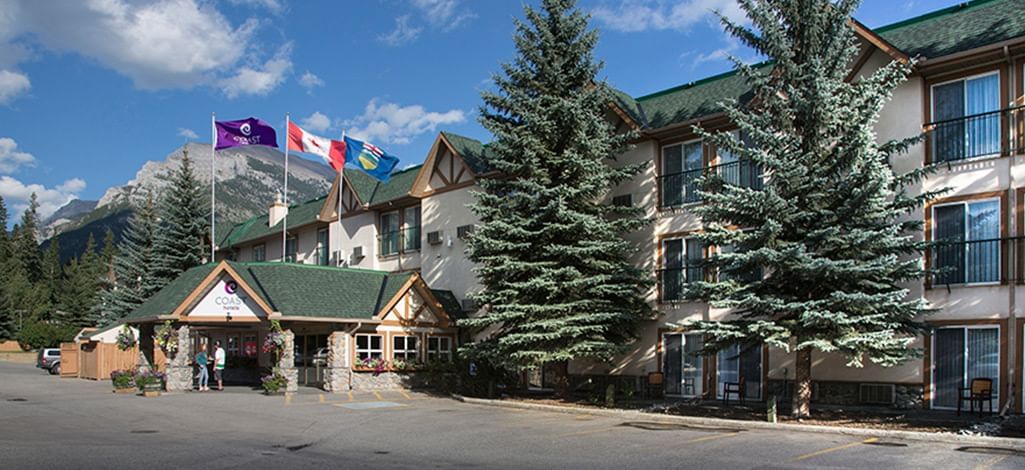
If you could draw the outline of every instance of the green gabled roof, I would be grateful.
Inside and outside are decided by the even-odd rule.
[[[221,239],[218,248],[227,248],[275,234],[280,235],[284,221],[280,221],[273,226],[268,226],[269,214],[265,213],[251,218],[232,227]],[[316,222],[327,195],[306,202],[290,206],[288,212],[288,227],[297,227]]]
[[[430,289],[451,319],[456,320],[466,318],[466,314],[464,313],[460,304],[454,293],[448,290]]]
[[[382,271],[275,262],[227,262],[238,274],[242,281],[254,289],[259,297],[275,311],[285,316],[357,319],[372,319],[414,274],[410,272],[400,273],[390,273]],[[200,284],[217,265],[208,264],[188,270],[140,306],[122,321],[145,320],[172,313]]]
[[[911,57],[920,56],[927,58],[934,58],[968,50],[1018,37],[1025,36],[1025,0],[975,0],[932,12],[918,17],[874,29],[877,34]]]
[[[1019,37],[1025,36],[1025,0],[975,0],[889,25],[873,29],[876,34],[909,56],[920,56],[931,59],[984,46]],[[622,92],[616,92],[616,103],[633,117],[639,117],[641,126],[648,129],[658,129],[717,113],[722,109],[716,104],[730,98],[742,102],[750,97],[750,87],[734,70],[690,83],[632,99]],[[636,109],[631,109],[631,101],[636,104]]]
[[[441,133],[453,148],[476,175],[481,175],[489,172],[490,168],[487,163],[488,159],[486,154],[490,151],[488,146],[475,139],[444,131]]]
[[[643,126],[647,121],[644,115],[644,112],[637,101],[626,93],[610,86],[610,89],[613,95],[616,105],[621,109],[638,125]]]
[[[349,171],[345,173],[348,185],[356,194],[362,203],[372,206],[398,199],[407,196],[411,190],[422,164],[392,173],[388,181],[384,183],[360,171]]]

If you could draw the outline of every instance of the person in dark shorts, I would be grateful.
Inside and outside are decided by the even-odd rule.
[[[225,367],[226,356],[225,351],[221,346],[221,341],[215,341],[214,364],[214,378],[217,383],[219,392],[223,390],[223,371]]]

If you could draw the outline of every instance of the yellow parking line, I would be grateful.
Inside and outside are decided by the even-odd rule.
[[[735,436],[739,434],[739,432],[732,432],[728,433],[724,433],[707,436],[702,437],[684,441],[680,443],[686,444],[689,443],[696,443],[708,441],[722,438]]]
[[[320,403],[324,403],[325,402],[325,398],[324,394],[319,394],[319,401]]]
[[[286,394],[285,397],[285,405],[290,405],[292,401],[293,396],[290,394]]]
[[[401,391],[400,389],[399,393],[404,396],[407,400],[411,400],[413,399],[409,394],[404,391]]]
[[[373,393],[378,400],[383,400],[383,397],[381,396],[379,392],[375,391]]]
[[[850,443],[802,455],[790,460],[794,462],[807,459],[821,455],[853,447],[878,441],[878,438],[869,438],[862,441]]]
[[[1008,454],[999,455],[991,459],[981,463],[974,467],[977,470],[986,470],[991,468],[998,463],[1002,461],[1008,457]]]
[[[611,431],[615,428],[611,426],[601,427],[603,428],[585,430],[563,434],[554,436],[557,437],[567,437],[580,436]]]

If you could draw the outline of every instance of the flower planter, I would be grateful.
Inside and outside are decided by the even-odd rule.
[[[142,390],[145,397],[151,398],[155,397],[159,397],[163,388],[163,383],[156,383],[154,384],[148,384],[144,386]]]
[[[159,397],[160,395],[160,391],[158,390],[144,390],[143,392],[143,396],[149,398]]]
[[[136,388],[132,387],[127,387],[129,388],[115,388],[112,393],[123,394],[131,394],[136,392]]]

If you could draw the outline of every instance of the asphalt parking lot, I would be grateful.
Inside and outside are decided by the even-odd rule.
[[[325,394],[309,388],[292,397],[268,397],[241,387],[220,392],[169,394],[156,398],[112,394],[109,383],[51,377],[29,365],[0,362],[0,469],[167,468],[239,469],[284,468],[835,468],[1025,469],[1025,452],[999,448],[898,441],[827,434],[685,426],[652,420],[626,421],[616,418],[485,407],[417,393],[399,391]]]

